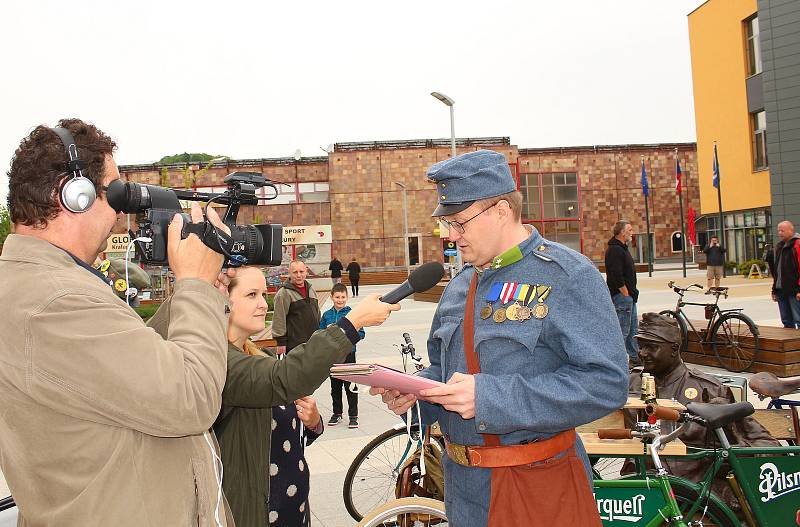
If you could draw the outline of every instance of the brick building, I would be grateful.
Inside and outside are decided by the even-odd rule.
[[[281,223],[287,226],[331,225],[333,244],[287,247],[286,257],[299,257],[309,261],[317,272],[326,269],[332,253],[346,263],[354,257],[366,268],[403,268],[407,246],[412,265],[443,259],[436,221],[429,216],[436,204],[436,188],[424,178],[427,167],[450,156],[449,140],[411,140],[351,143],[337,143],[328,157],[231,160],[202,165],[132,165],[119,167],[123,177],[136,182],[211,192],[224,191],[223,176],[234,171],[259,171],[280,186],[277,198],[255,206],[242,206],[239,223]],[[484,148],[496,150],[505,156],[524,196],[523,220],[533,224],[547,237],[581,251],[594,261],[602,260],[611,225],[621,217],[632,221],[637,232],[645,233],[644,206],[640,185],[641,161],[643,155],[650,185],[650,211],[656,259],[680,257],[680,251],[672,251],[671,237],[681,226],[675,189],[675,151],[677,147],[684,177],[684,210],[699,208],[695,143],[520,149],[503,137],[462,139],[457,141],[458,153]],[[632,250],[636,259],[645,262],[644,252],[639,250],[645,238],[643,233],[635,238]],[[407,201],[408,239],[404,241],[403,189]]]

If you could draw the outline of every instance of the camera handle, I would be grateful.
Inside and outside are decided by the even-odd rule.
[[[229,262],[242,264],[246,263],[246,259],[240,255],[231,255],[230,251],[233,246],[233,238],[222,230],[216,227],[207,221],[192,223],[184,221],[181,233],[181,239],[187,238],[190,234],[194,234],[198,236],[204,244],[216,252],[224,255]]]

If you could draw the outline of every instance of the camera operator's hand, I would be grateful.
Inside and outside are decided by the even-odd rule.
[[[188,278],[197,278],[212,284],[219,280],[220,270],[224,261],[224,256],[214,251],[205,245],[196,234],[191,234],[185,239],[181,239],[183,220],[182,216],[176,214],[169,226],[168,233],[168,260],[177,280]],[[230,234],[229,228],[223,223],[214,209],[209,206],[208,217],[212,224]],[[200,206],[197,202],[193,202],[191,210],[192,223],[197,223],[203,221],[203,215]]]
[[[236,275],[236,268],[228,268],[228,269],[219,273],[218,276],[213,285],[224,295],[228,296],[228,287],[231,281]]]
[[[357,330],[363,327],[374,326],[382,324],[389,316],[392,311],[396,311],[400,309],[399,304],[389,304],[379,301],[381,295],[376,293],[370,295],[363,300],[345,316],[353,325]]]

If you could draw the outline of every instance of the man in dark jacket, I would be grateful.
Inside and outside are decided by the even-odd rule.
[[[605,256],[606,280],[618,317],[630,363],[635,365],[639,364],[638,351],[638,345],[635,338],[638,326],[638,318],[636,308],[639,293],[636,287],[637,281],[634,262],[627,245],[631,240],[633,235],[632,225],[627,221],[621,220],[615,223],[612,231],[613,236],[609,241]]]
[[[331,272],[332,286],[342,282],[342,271],[344,268],[341,262],[334,256],[332,260],[329,265],[329,271]]]
[[[278,354],[284,353],[307,341],[315,331],[319,329],[320,311],[317,295],[310,283],[306,281],[308,271],[304,262],[296,260],[289,264],[289,273],[290,279],[279,289],[274,298],[274,309],[272,329],[272,334],[276,341]]]
[[[721,278],[723,274],[724,262],[724,256],[726,252],[726,248],[720,246],[718,236],[712,236],[708,245],[703,249],[703,253],[707,256],[707,286],[710,292],[712,285],[719,288]]]
[[[358,296],[361,268],[355,258],[353,258],[346,268],[351,286],[353,296]]]
[[[777,229],[780,240],[776,245],[773,253],[768,255],[767,261],[773,278],[772,299],[778,303],[781,319],[785,328],[800,328],[800,242],[800,236],[795,232],[793,224],[787,220],[779,223]]]

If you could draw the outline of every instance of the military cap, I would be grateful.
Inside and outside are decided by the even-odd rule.
[[[682,337],[681,332],[676,319],[655,313],[645,313],[639,325],[637,334],[635,335],[637,339],[659,343],[673,343],[680,344]]]
[[[477,200],[499,196],[517,190],[516,183],[512,175],[505,157],[498,152],[487,150],[479,150],[460,155],[435,164],[428,169],[427,174],[428,180],[437,184],[438,206],[433,213],[433,217],[451,215],[466,209]]]

